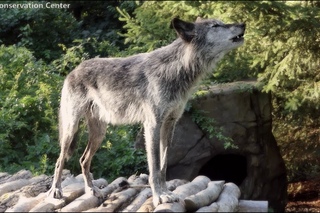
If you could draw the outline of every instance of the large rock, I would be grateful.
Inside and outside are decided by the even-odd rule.
[[[224,142],[214,137],[210,138],[207,132],[202,131],[199,127],[192,119],[190,113],[186,112],[179,121],[175,130],[173,146],[168,153],[169,158],[168,162],[167,179],[183,178],[189,180],[191,180],[199,175],[205,175],[214,180],[223,180],[236,183],[241,188],[241,198],[252,200],[268,200],[270,207],[277,211],[284,211],[287,197],[287,183],[285,166],[275,139],[272,133],[272,120],[271,113],[272,107],[270,94],[260,92],[255,81],[248,82],[238,82],[213,86],[210,89],[208,93],[192,100],[191,103],[192,109],[202,110],[206,112],[205,116],[212,118],[216,121],[218,127],[222,127],[224,136],[232,138],[233,142],[238,148],[229,148],[225,149]]]

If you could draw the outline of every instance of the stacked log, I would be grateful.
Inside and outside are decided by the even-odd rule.
[[[161,204],[155,208],[152,202],[152,193],[148,183],[148,175],[142,174],[138,176],[134,175],[128,178],[120,177],[109,184],[105,179],[101,178],[93,181],[94,186],[100,189],[103,197],[99,198],[85,193],[84,186],[83,176],[79,175],[75,177],[67,170],[63,171],[63,180],[62,184],[63,194],[63,199],[58,199],[48,198],[46,193],[49,189],[52,183],[52,177],[42,175],[33,177],[30,171],[23,170],[13,175],[5,173],[0,173],[0,212],[54,212],[58,211],[65,212],[157,212],[161,211],[168,212],[234,212],[238,211],[245,212],[268,212],[268,201],[257,201],[239,200],[240,194],[240,190],[235,184],[222,181],[212,181],[208,178],[204,176],[199,176],[190,182],[185,180],[178,179],[167,181],[167,188],[180,198],[178,202]]]

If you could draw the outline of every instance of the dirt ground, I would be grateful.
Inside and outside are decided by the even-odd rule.
[[[313,180],[303,181],[294,183],[290,183],[288,186],[288,202],[285,211],[288,212],[320,212],[320,177],[317,178]]]

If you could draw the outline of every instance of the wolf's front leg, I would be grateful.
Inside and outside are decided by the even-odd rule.
[[[148,165],[149,167],[149,183],[152,191],[153,197],[153,203],[155,207],[162,203],[170,203],[178,201],[178,197],[168,190],[166,186],[165,179],[165,170],[161,170],[160,149],[160,129],[161,127],[160,122],[152,123],[154,122],[144,122],[145,133],[146,145]]]

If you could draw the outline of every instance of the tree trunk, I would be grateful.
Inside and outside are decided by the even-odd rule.
[[[94,209],[90,209],[89,211],[98,212],[112,212],[119,211],[120,208],[125,206],[127,204],[132,200],[133,200],[135,195],[139,193],[142,189],[139,187],[135,187],[133,188],[129,188],[119,192],[118,193],[116,189],[110,196],[100,207]],[[142,174],[140,177],[130,177],[130,179],[128,179],[132,184],[133,186],[146,185],[148,180],[147,176]]]
[[[31,184],[25,186],[19,190],[9,193],[6,194],[0,197],[0,212],[4,212],[5,211],[11,207],[17,204],[21,199],[24,200],[29,197],[35,197],[44,192],[46,192],[52,183],[52,177],[48,177],[44,175],[42,175],[30,179]],[[8,181],[12,180],[14,181],[19,180],[19,178],[27,177],[31,174],[27,171],[25,170],[21,170],[23,171],[17,173],[12,176],[10,176],[10,179],[5,179]],[[71,174],[70,174],[69,170],[64,170],[63,173],[62,180],[64,180],[62,183],[63,185],[65,183],[65,178],[70,179]]]
[[[122,212],[135,212],[143,205],[146,200],[152,196],[152,192],[150,188],[147,188],[145,189],[139,193],[139,194],[130,205],[125,208]]]
[[[24,179],[19,179],[21,180],[17,180],[5,183],[0,186],[0,196],[1,196],[9,192],[12,192],[17,190],[29,184],[30,184],[30,180]]]
[[[47,192],[50,187],[52,183],[53,178],[45,175],[40,175],[42,176],[38,176],[31,179],[29,180],[33,183],[23,187],[20,191],[27,197],[35,197],[42,193]]]
[[[46,196],[46,195],[47,194],[44,193],[40,194],[36,197],[27,198],[23,196],[21,196],[18,203],[13,207],[6,210],[6,212],[28,212],[35,206],[43,200]]]
[[[186,211],[184,202],[183,201],[186,197],[190,196],[190,195],[198,193],[200,191],[205,189],[210,181],[210,179],[204,176],[197,176],[193,181],[183,185],[177,187],[173,192],[175,195],[179,196],[179,198],[180,202],[170,203],[161,204],[156,207],[154,211],[155,212],[167,211],[169,212],[171,211],[184,212]]]
[[[137,211],[138,212],[153,212],[155,208],[153,204],[153,197],[151,197],[147,199]]]
[[[238,187],[238,186],[233,183],[227,183],[226,185],[225,183],[223,190],[220,195],[216,203],[217,203],[219,207],[218,212],[232,212],[237,211],[238,203],[238,198],[239,198],[241,193],[239,188]]]
[[[244,200],[240,200],[239,202],[239,206],[238,211],[241,212],[268,212],[268,201],[260,201]]]
[[[197,176],[193,181],[183,185],[177,187],[173,192],[173,193],[177,195],[183,200],[187,197],[193,194],[195,194],[202,190],[204,190],[207,186],[207,185],[210,181],[211,180],[207,177],[203,176]]]
[[[187,208],[187,211],[193,212],[200,208],[204,206],[207,206],[213,203],[219,196],[223,188],[224,182],[225,181],[212,181],[208,183],[208,187],[205,189],[201,191],[196,194],[190,196],[184,199],[186,210]]]
[[[215,202],[211,204],[212,205],[202,207],[197,210],[196,212],[200,212],[198,213],[205,212],[218,212],[219,207],[217,203]]]
[[[85,194],[77,198],[71,203],[65,206],[61,209],[61,212],[81,212],[89,209],[98,206],[101,202],[98,197],[94,196],[90,194]],[[94,180],[93,182],[94,186],[98,187],[99,188],[104,187],[108,184],[106,180],[101,178],[97,180]]]
[[[174,191],[178,186],[183,185],[187,183],[189,183],[189,181],[180,179],[174,179],[169,181],[168,182],[167,180],[166,185],[169,191]]]
[[[169,203],[167,203],[161,204],[154,209],[154,212],[186,212],[185,206],[183,200],[179,200],[179,202]]]
[[[30,171],[26,170],[22,170],[18,172],[13,175],[6,175],[2,176],[1,181],[0,179],[0,184],[6,183],[17,180],[22,179],[28,179],[32,177],[32,173]]]

